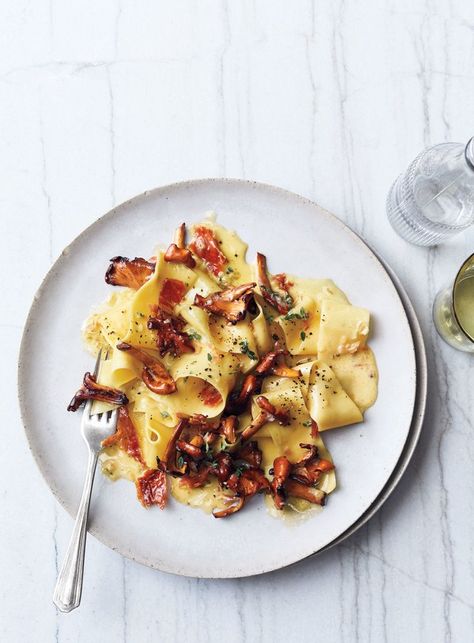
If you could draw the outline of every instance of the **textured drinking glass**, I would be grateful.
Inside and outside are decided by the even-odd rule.
[[[474,136],[466,145],[459,143],[443,143],[424,150],[396,180],[392,186],[387,198],[387,215],[392,226],[399,235],[411,243],[423,246],[435,245],[464,230],[474,223]]]
[[[436,328],[441,337],[454,348],[468,352],[474,352],[474,253],[462,265],[455,279],[453,284],[441,290],[436,297],[433,307],[433,317]]]

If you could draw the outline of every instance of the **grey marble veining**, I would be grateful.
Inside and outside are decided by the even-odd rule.
[[[0,4],[0,173],[2,177],[0,254],[4,279],[1,322],[3,394],[1,400],[4,442],[0,454],[1,497],[0,560],[0,641],[45,641],[233,641],[460,642],[474,641],[474,443],[473,358],[445,346],[435,333],[429,313],[434,296],[474,247],[473,230],[434,250],[410,247],[393,233],[385,217],[384,202],[391,181],[425,145],[448,140],[464,141],[473,135],[474,75],[474,5],[460,0],[302,1],[265,0],[160,2],[7,0]],[[115,204],[146,189],[178,180],[205,176],[233,176],[270,182],[306,195],[337,214],[372,244],[399,274],[419,314],[428,349],[430,381],[427,416],[420,444],[401,484],[376,517],[341,546],[294,567],[257,578],[215,582],[172,577],[124,560],[92,539],[88,543],[84,598],[81,608],[68,616],[57,613],[50,600],[59,562],[65,551],[72,524],[46,488],[27,448],[16,406],[15,364],[23,323],[34,292],[52,261],[79,231]]]

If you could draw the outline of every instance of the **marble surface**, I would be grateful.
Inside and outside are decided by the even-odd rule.
[[[0,177],[0,252],[4,292],[0,325],[3,393],[1,400],[3,447],[0,451],[0,641],[46,641],[294,641],[474,641],[474,506],[473,357],[453,350],[438,339],[429,316],[433,297],[474,247],[474,230],[431,250],[409,246],[395,235],[385,218],[384,199],[393,177],[426,145],[447,140],[465,141],[473,135],[474,75],[474,4],[459,0],[317,0],[174,1],[6,0],[0,3]],[[202,581],[164,575],[127,561],[90,538],[82,606],[69,616],[56,613],[50,598],[73,523],[52,498],[29,453],[17,411],[15,369],[23,323],[35,290],[52,261],[80,230],[112,206],[148,188],[184,179],[209,176],[241,177],[273,183],[308,196],[335,213],[366,238],[396,270],[416,306],[427,343],[430,375],[428,410],[421,441],[409,469],[392,497],[370,523],[339,547],[295,567],[262,577],[231,581]]]

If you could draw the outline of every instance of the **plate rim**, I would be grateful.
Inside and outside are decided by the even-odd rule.
[[[345,531],[330,543],[308,557],[315,557],[338,545],[353,535],[373,517],[382,507],[395,490],[409,466],[419,441],[423,427],[427,403],[428,375],[426,348],[420,324],[413,305],[406,290],[392,267],[367,243],[362,239],[368,246],[381,262],[392,280],[406,311],[415,348],[416,368],[416,391],[413,416],[410,429],[400,456],[389,478],[380,493],[369,508]]]
[[[239,184],[274,192],[317,208],[322,215],[347,232],[381,267],[385,276],[395,289],[401,306],[407,318],[412,342],[411,349],[414,355],[415,392],[411,425],[398,459],[379,495],[360,517],[340,535],[331,542],[317,550],[288,563],[273,567],[245,573],[227,573],[216,575],[195,574],[188,576],[180,572],[161,568],[145,557],[137,556],[130,552],[123,552],[99,529],[89,527],[88,532],[103,544],[128,559],[153,569],[180,576],[211,579],[238,578],[249,577],[271,572],[298,564],[307,559],[318,555],[341,542],[354,533],[375,514],[392,492],[400,480],[413,454],[422,426],[425,408],[423,407],[415,443],[399,476],[391,483],[400,461],[403,460],[410,437],[417,404],[419,372],[416,345],[411,322],[404,302],[393,276],[395,276],[402,290],[401,284],[393,271],[360,235],[334,214],[321,206],[315,201],[290,190],[263,182],[246,179],[223,177],[210,177],[179,181],[149,189],[128,199],[117,205],[93,221],[76,235],[64,248],[47,271],[35,293],[26,317],[20,343],[17,372],[17,385],[20,415],[28,447],[45,483],[55,498],[71,518],[75,520],[75,511],[64,503],[57,488],[50,483],[41,457],[33,448],[33,436],[26,420],[26,402],[21,382],[25,359],[25,347],[30,326],[40,299],[49,279],[60,268],[72,245],[87,235],[103,219],[113,217],[115,213],[133,203],[141,202],[152,194],[157,194],[179,188],[185,189],[204,184]],[[419,324],[408,296],[404,291],[410,305],[419,328]],[[390,483],[391,487],[382,500],[379,500]],[[424,355],[424,344],[422,340]]]

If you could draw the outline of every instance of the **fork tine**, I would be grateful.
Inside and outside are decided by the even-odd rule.
[[[101,348],[98,353],[98,354],[95,365],[93,374],[95,379],[96,378],[97,378],[99,371],[101,359],[102,352]],[[92,400],[88,400],[84,406],[83,417],[89,418],[91,416]]]
[[[99,370],[101,359],[102,352],[102,348],[101,348],[98,353],[98,354],[94,370],[94,377],[97,377]]]

